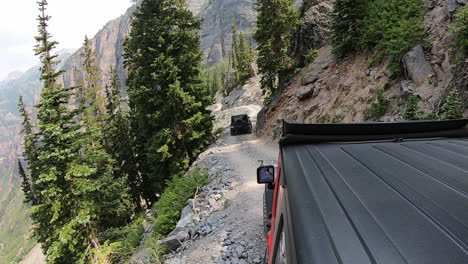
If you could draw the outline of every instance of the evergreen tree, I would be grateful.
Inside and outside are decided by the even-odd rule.
[[[332,27],[331,25],[332,35],[331,40],[333,47],[333,52],[339,57],[341,57],[352,51],[356,51],[360,42],[361,33],[360,32],[361,23],[365,16],[366,12],[366,8],[368,0],[336,0],[332,14]]]
[[[248,43],[246,38],[243,32],[241,32],[239,36],[239,57],[238,61],[239,65],[238,67],[239,71],[240,78],[239,76],[241,82],[245,82],[248,78],[252,76],[251,66],[253,62],[254,57],[253,59],[254,54],[252,49]]]
[[[233,23],[232,30],[232,48],[230,58],[231,62],[232,66],[231,64],[232,69],[236,69],[235,73],[234,71],[235,79],[235,83],[237,84],[239,81],[239,75],[237,70],[238,68],[239,48],[239,43],[237,30],[237,26],[234,24]]]
[[[36,106],[38,110],[38,134],[40,141],[38,151],[39,155],[38,178],[35,183],[37,191],[41,195],[39,204],[31,208],[31,214],[34,224],[34,234],[42,246],[47,256],[47,262],[52,264],[71,263],[91,263],[95,257],[92,253],[100,251],[101,245],[98,235],[107,229],[105,228],[121,226],[127,222],[129,217],[128,205],[123,183],[113,179],[108,156],[103,150],[99,142],[94,142],[92,131],[81,129],[80,122],[76,122],[80,110],[70,110],[68,104],[73,88],[63,88],[56,80],[63,71],[56,71],[55,67],[58,63],[56,56],[51,54],[57,43],[51,40],[47,28],[50,17],[44,13],[48,4],[46,0],[38,1],[40,11],[37,44],[34,49],[41,62],[41,79],[43,83],[40,103]]]
[[[278,0],[274,1],[268,0],[258,0],[258,6],[257,29],[255,33],[255,38],[258,44],[258,54],[257,63],[259,67],[259,71],[262,75],[261,84],[263,89],[267,89],[274,94],[283,86],[294,65],[294,60],[287,54],[292,44],[293,32],[300,23],[298,11],[293,6],[294,0]]]
[[[459,98],[458,90],[456,89],[452,89],[447,97],[445,102],[442,108],[443,112],[442,116],[441,114],[441,119],[444,120],[460,119],[464,116],[463,115],[461,111],[461,102]]]
[[[232,67],[235,69],[236,74],[236,78],[237,84],[244,84],[251,76],[251,65],[253,61],[253,52],[249,45],[248,46],[247,40],[242,32],[238,34],[237,29],[234,25],[233,30],[233,45],[232,58],[231,60],[233,63]]]
[[[23,152],[23,156],[27,161],[28,166],[29,176],[27,176],[20,162],[21,169],[20,167],[20,174],[22,170],[25,176],[19,175],[23,177],[23,183],[27,177],[28,178],[29,190],[27,194],[25,191],[25,196],[27,197],[26,202],[30,202],[34,205],[37,205],[39,201],[38,193],[35,190],[35,183],[38,178],[38,153],[37,144],[38,140],[36,135],[33,130],[33,125],[25,106],[22,96],[20,96],[18,105],[19,111],[23,119],[22,124],[22,133],[24,138],[23,143],[24,150]]]
[[[106,89],[108,118],[105,134],[106,134],[106,146],[107,150],[115,161],[114,177],[120,179],[125,179],[134,205],[137,210],[141,210],[141,186],[142,180],[138,168],[137,159],[136,159],[129,118],[127,113],[128,111],[121,101],[120,90],[121,90],[120,83],[117,73],[112,66],[110,70],[111,82],[110,87],[106,85]]]
[[[79,224],[70,226],[69,221],[71,213],[72,197],[70,186],[66,183],[70,180],[69,171],[69,165],[76,157],[79,149],[77,145],[72,143],[77,139],[79,126],[72,125],[73,114],[65,107],[70,95],[70,91],[61,87],[57,82],[57,78],[63,72],[54,70],[58,63],[56,56],[51,54],[57,43],[50,40],[50,35],[47,30],[47,24],[50,18],[45,12],[47,4],[46,0],[38,2],[40,11],[37,44],[35,48],[36,55],[39,55],[41,63],[41,79],[43,83],[41,94],[41,103],[37,105],[39,122],[38,126],[41,142],[39,150],[39,177],[36,183],[37,188],[41,195],[40,204],[31,208],[31,214],[35,228],[34,233],[47,255],[48,263],[65,263],[68,259],[74,262],[81,258],[69,248],[84,252],[86,248],[85,244],[86,236],[83,236],[78,228]]]
[[[152,201],[156,200],[155,193],[162,190],[165,180],[171,176],[187,169],[209,142],[212,129],[212,119],[209,111],[205,109],[212,101],[206,88],[202,84],[200,70],[200,66],[202,54],[199,47],[199,37],[198,32],[200,23],[186,7],[185,0],[143,0],[135,12],[130,35],[125,44],[125,64],[129,73],[127,83],[131,109],[135,119],[132,123],[138,144],[136,149],[142,175],[144,197]]]
[[[84,124],[88,129],[93,128],[95,129],[101,125],[107,117],[106,118],[105,103],[105,97],[101,94],[102,89],[99,69],[96,63],[96,54],[92,49],[90,41],[86,35],[83,45],[83,50],[81,54],[83,60],[82,64],[83,74],[83,80],[81,81],[80,94],[80,104],[83,108],[83,113],[82,120]]]
[[[24,170],[20,159],[18,159],[17,162],[18,162],[18,166],[19,174],[21,178],[21,187],[23,192],[25,196],[24,202],[27,203],[33,202],[34,200],[34,196],[32,192],[31,183],[29,178]]]

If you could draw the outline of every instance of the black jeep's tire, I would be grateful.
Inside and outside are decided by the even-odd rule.
[[[230,132],[231,136],[233,136],[237,135],[237,132],[235,130],[231,129]]]

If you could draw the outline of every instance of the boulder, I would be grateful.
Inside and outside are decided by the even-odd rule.
[[[435,64],[433,68],[436,74],[437,78],[438,81],[442,81],[443,80],[445,75],[443,71],[439,65],[437,64]]]
[[[330,90],[338,89],[340,85],[340,76],[339,74],[335,74],[329,78],[325,81],[326,83],[326,87],[329,91]]]
[[[180,220],[178,222],[176,226],[178,228],[189,228],[194,226],[194,220],[193,218],[192,209],[190,205],[187,205],[182,211]]]
[[[304,78],[302,79],[301,83],[302,85],[306,85],[311,84],[315,82],[319,79],[319,75],[321,72],[317,70],[313,70],[310,72],[306,73]]]
[[[429,76],[434,76],[434,72],[431,66],[427,60],[426,60],[424,52],[422,46],[418,45],[405,55],[403,59],[407,72],[413,83],[417,86],[421,85]]]
[[[183,231],[179,231],[177,234],[171,235],[163,239],[158,241],[159,244],[162,245],[166,246],[167,250],[170,251],[174,251],[185,241],[189,238],[189,234],[187,232]]]
[[[456,11],[457,7],[457,0],[446,0],[446,5],[447,11],[449,14],[453,14]]]
[[[402,98],[406,98],[413,94],[414,94],[415,90],[411,81],[402,81],[401,84],[401,96]]]
[[[300,100],[302,100],[306,99],[312,95],[313,95],[315,88],[313,85],[306,85],[308,86],[303,86],[298,89],[295,94],[295,96]]]
[[[441,66],[442,66],[442,71],[443,69],[444,73],[446,73],[450,71],[451,66],[449,56],[447,51],[445,54],[445,58]]]

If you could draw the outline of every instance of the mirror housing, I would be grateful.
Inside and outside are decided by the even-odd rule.
[[[275,168],[273,165],[269,165],[267,166],[261,166],[257,168],[257,183],[262,184],[273,184],[275,179]]]

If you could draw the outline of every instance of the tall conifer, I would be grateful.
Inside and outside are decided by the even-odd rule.
[[[105,127],[106,141],[106,147],[109,153],[115,161],[114,176],[119,179],[125,179],[133,204],[137,210],[141,210],[141,187],[142,181],[138,166],[130,123],[127,106],[121,101],[120,90],[121,92],[120,82],[117,73],[112,66],[110,70],[111,81],[110,86],[106,86],[107,106],[107,112],[108,119]]]
[[[360,32],[361,23],[365,16],[367,8],[366,7],[368,0],[336,0],[332,14],[332,35],[331,39],[333,47],[333,51],[339,58],[345,55],[349,52],[356,51],[360,42],[361,33]]]
[[[101,249],[101,243],[99,235],[108,228],[121,226],[127,223],[130,213],[123,182],[114,180],[108,154],[104,151],[99,141],[94,141],[93,129],[82,129],[81,122],[77,117],[83,117],[83,104],[76,110],[71,110],[68,104],[73,88],[64,88],[57,82],[57,78],[63,72],[54,70],[58,63],[56,56],[51,54],[57,43],[51,40],[47,28],[50,16],[46,15],[47,0],[38,1],[40,11],[37,44],[34,50],[41,60],[41,79],[43,83],[40,103],[36,106],[38,110],[38,137],[40,141],[38,151],[39,155],[38,178],[34,185],[41,195],[39,204],[31,208],[31,216],[34,222],[34,233],[47,255],[47,263],[90,263],[97,257],[93,255]]]
[[[21,187],[25,197],[24,202],[27,203],[34,203],[34,196],[32,192],[31,183],[31,182],[23,167],[20,159],[17,160],[18,164],[18,172],[21,179]]]
[[[34,205],[38,205],[39,194],[36,190],[35,183],[38,178],[38,168],[39,164],[38,155],[39,155],[37,146],[38,140],[37,135],[33,130],[33,124],[28,113],[22,97],[20,96],[18,105],[19,111],[23,119],[22,123],[23,145],[23,156],[27,163],[29,174],[28,176],[19,160],[19,169],[20,175],[23,179],[23,183],[26,184],[26,179],[29,187],[23,189],[23,191],[28,190],[25,192],[26,202],[30,202]],[[25,175],[21,175],[22,172]]]
[[[300,23],[298,10],[293,7],[294,0],[258,0],[258,6],[257,29],[255,33],[255,38],[258,44],[258,54],[257,63],[259,67],[259,71],[262,75],[261,84],[262,88],[267,90],[274,94],[277,90],[283,86],[285,81],[293,68],[294,61],[288,54],[290,48],[292,44],[292,40],[293,34],[296,28]]]
[[[142,172],[144,196],[151,201],[156,199],[155,193],[161,190],[166,179],[173,175],[186,170],[208,143],[211,136],[212,120],[210,113],[206,108],[211,102],[208,89],[202,85],[200,70],[202,54],[199,47],[199,37],[198,32],[200,23],[187,8],[184,0],[143,0],[135,13],[129,38],[125,43],[125,64],[129,73],[127,82],[131,108],[135,119],[133,128],[140,143],[137,147],[140,166]]]

